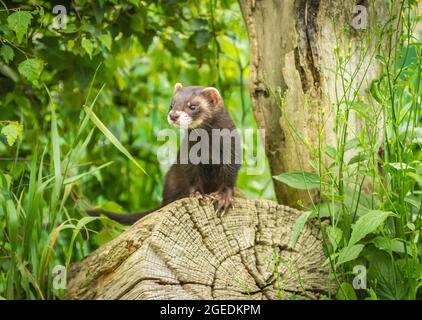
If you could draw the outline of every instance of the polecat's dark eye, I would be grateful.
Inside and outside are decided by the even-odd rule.
[[[198,107],[197,106],[189,103],[188,106],[190,110],[194,110]]]

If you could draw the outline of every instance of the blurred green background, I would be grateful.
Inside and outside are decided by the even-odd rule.
[[[157,161],[157,149],[165,142],[157,140],[157,131],[169,127],[166,118],[174,84],[215,86],[219,89],[236,124],[240,129],[256,127],[248,94],[249,56],[247,35],[238,4],[233,0],[214,1],[158,0],[152,1],[77,0],[73,1],[0,1],[0,184],[3,191],[0,201],[0,298],[55,298],[64,292],[50,290],[53,266],[81,259],[96,247],[116,236],[123,229],[112,222],[93,222],[80,219],[86,216],[84,209],[94,206],[115,211],[137,211],[151,208],[160,203],[165,171]],[[275,199],[267,164],[263,175],[245,175],[245,166],[239,175],[238,186],[248,198]],[[89,121],[82,106],[91,106],[96,115],[147,172],[148,177],[114,146],[107,137]],[[95,234],[79,232],[88,225]],[[66,20],[59,18],[65,9]]]

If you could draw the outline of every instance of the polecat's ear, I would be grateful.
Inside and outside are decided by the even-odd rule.
[[[204,96],[215,106],[221,103],[222,99],[220,94],[218,90],[216,88],[212,87],[207,87],[202,90],[201,93]]]
[[[173,95],[181,89],[183,88],[182,84],[180,83],[176,83],[174,87],[173,94]]]

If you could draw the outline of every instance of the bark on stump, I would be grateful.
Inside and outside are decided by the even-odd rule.
[[[203,204],[194,199],[182,199],[171,204],[140,220],[114,240],[98,249],[82,261],[72,265],[69,272],[67,298],[72,299],[264,299],[291,298],[294,293],[298,299],[317,298],[328,293],[328,269],[322,266],[325,259],[323,252],[319,228],[313,223],[306,224],[295,247],[290,246],[293,227],[300,212],[295,209],[264,200],[253,201],[236,198],[234,207],[221,218],[217,217],[211,205],[207,203]]]
[[[310,164],[317,161],[317,153],[308,150],[318,150],[319,140],[322,144],[336,148],[336,136],[334,130],[336,123],[336,104],[344,109],[345,101],[356,101],[355,90],[367,101],[376,102],[369,100],[368,90],[373,80],[379,77],[380,65],[375,58],[378,43],[386,45],[388,38],[387,34],[375,32],[389,20],[389,1],[377,0],[371,1],[339,0],[238,0],[248,32],[250,47],[250,91],[252,105],[258,128],[265,129],[265,147],[271,171],[273,176],[286,172],[305,171],[314,172],[314,167]],[[307,208],[312,206],[311,195],[315,203],[319,198],[319,194],[316,190],[304,191],[292,188],[278,181],[273,181],[278,202],[295,207],[298,201]],[[362,133],[363,124],[362,119],[352,110],[348,118],[347,141]],[[361,30],[352,27],[357,5],[365,9],[365,23]],[[345,68],[345,81],[339,75],[336,49],[342,55],[351,55]],[[344,154],[347,161],[355,155],[352,150]],[[322,155],[327,168],[331,162],[330,157]],[[276,98],[270,93],[279,90],[281,96]],[[281,104],[280,97],[284,100]]]

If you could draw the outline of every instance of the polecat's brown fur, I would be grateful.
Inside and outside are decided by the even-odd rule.
[[[239,137],[234,124],[224,105],[222,98],[217,89],[210,87],[183,87],[179,83],[174,87],[173,98],[168,115],[168,122],[177,127],[187,127],[188,133],[183,140],[181,149],[185,146],[188,150],[182,153],[179,149],[176,163],[172,165],[166,176],[162,202],[159,207],[148,211],[130,214],[119,214],[101,210],[89,210],[88,214],[95,216],[104,215],[123,224],[131,224],[148,214],[176,200],[189,196],[212,201],[217,212],[225,213],[232,203],[233,191],[240,166],[240,156],[241,150]],[[181,161],[185,153],[189,154],[191,147],[198,143],[209,143],[208,163],[193,164],[189,158],[185,157],[185,162]],[[213,136],[212,129],[227,129],[232,135],[228,144],[224,143],[221,136]],[[188,135],[194,132],[199,133],[198,129],[204,129],[200,131],[208,134],[209,140],[203,141],[198,138],[198,142],[189,140]],[[211,160],[216,157],[220,160],[217,165]],[[224,148],[230,148],[230,152],[228,153]]]

